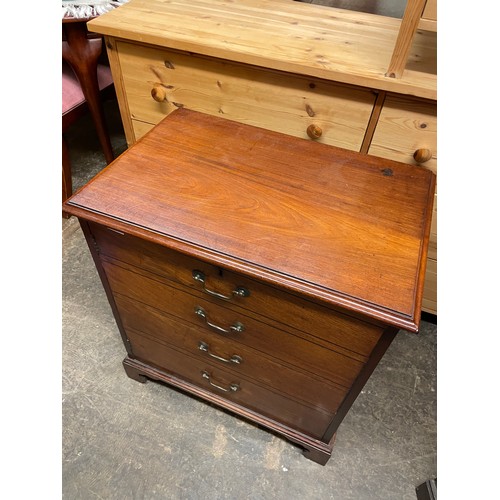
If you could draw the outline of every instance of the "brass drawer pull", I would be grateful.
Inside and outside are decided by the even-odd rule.
[[[225,363],[230,363],[241,364],[243,360],[240,356],[236,355],[231,356],[231,358],[224,358],[214,354],[209,351],[209,345],[206,343],[200,340],[199,345],[199,350],[206,352],[209,356]]]
[[[225,295],[211,290],[206,288],[205,281],[205,275],[202,271],[196,270],[192,270],[192,276],[194,280],[199,282],[203,284],[203,291],[208,294],[215,297],[225,300],[232,300],[233,296],[242,297],[248,297],[250,294],[249,290],[243,287],[238,287],[232,291],[232,295]]]
[[[210,375],[207,371],[203,371],[202,373],[202,377],[208,380],[209,384],[214,387],[222,391],[227,392],[231,392],[231,391],[235,392],[239,390],[239,385],[234,383],[230,384],[229,388],[226,388],[216,384],[211,381],[211,379]]]
[[[201,317],[205,320],[206,324],[219,332],[226,333],[232,333],[234,332],[239,333],[243,332],[245,328],[243,324],[239,322],[236,322],[227,329],[210,322],[204,309],[199,306],[195,306],[195,314]]]

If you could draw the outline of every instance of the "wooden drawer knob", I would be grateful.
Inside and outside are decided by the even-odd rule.
[[[418,149],[414,152],[413,156],[414,160],[418,163],[423,163],[431,159],[432,157],[432,152],[428,149],[422,148],[424,149]]]
[[[154,100],[158,102],[163,102],[167,99],[167,95],[166,91],[164,87],[160,85],[155,85],[151,91],[151,95]]]
[[[322,134],[322,130],[319,126],[312,124],[308,126],[307,130],[307,134],[310,138],[314,140],[320,138]]]

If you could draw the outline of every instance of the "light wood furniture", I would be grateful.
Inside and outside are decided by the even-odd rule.
[[[401,78],[404,72],[416,32],[418,28],[430,31],[437,32],[437,0],[408,0],[392,56],[386,76],[394,78]]]
[[[132,145],[165,116],[178,108],[183,107],[338,147],[437,170],[436,130],[436,32],[418,29],[413,33],[409,54],[404,60],[404,70],[398,79],[387,75],[399,35],[403,29],[402,20],[287,0],[146,0],[132,0],[126,4],[90,22],[89,29],[104,35],[115,82],[122,119],[128,143]],[[436,251],[429,258],[423,310],[437,314],[436,285]],[[434,219],[431,248],[437,247],[436,223]]]
[[[425,30],[437,32],[437,0],[426,0],[425,6],[419,22],[419,28]]]
[[[306,457],[324,465],[330,457],[336,430],[400,327],[418,331],[435,183],[433,171],[329,146],[179,108],[65,203],[65,211],[79,218],[128,353],[123,365],[129,376],[143,383],[147,378],[164,381],[277,432],[304,448]]]

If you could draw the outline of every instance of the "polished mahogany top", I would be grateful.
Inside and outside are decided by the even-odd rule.
[[[412,331],[418,330],[427,249],[436,176],[429,170],[301,139],[180,108],[171,114],[73,196],[64,206],[67,212],[149,240],[310,297]]]

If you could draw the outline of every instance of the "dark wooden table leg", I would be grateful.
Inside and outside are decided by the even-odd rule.
[[[62,56],[71,65],[79,81],[90,111],[107,164],[114,160],[114,155],[109,136],[107,132],[105,118],[100,93],[97,76],[97,71],[98,59],[102,51],[102,38],[89,39],[87,35],[86,21],[89,19],[83,20],[73,20],[63,21],[63,27],[66,37],[66,43],[63,42]]]
[[[72,181],[71,168],[68,148],[64,137],[62,137],[62,201],[64,202],[72,193]],[[63,211],[63,217],[69,218],[69,214]]]

